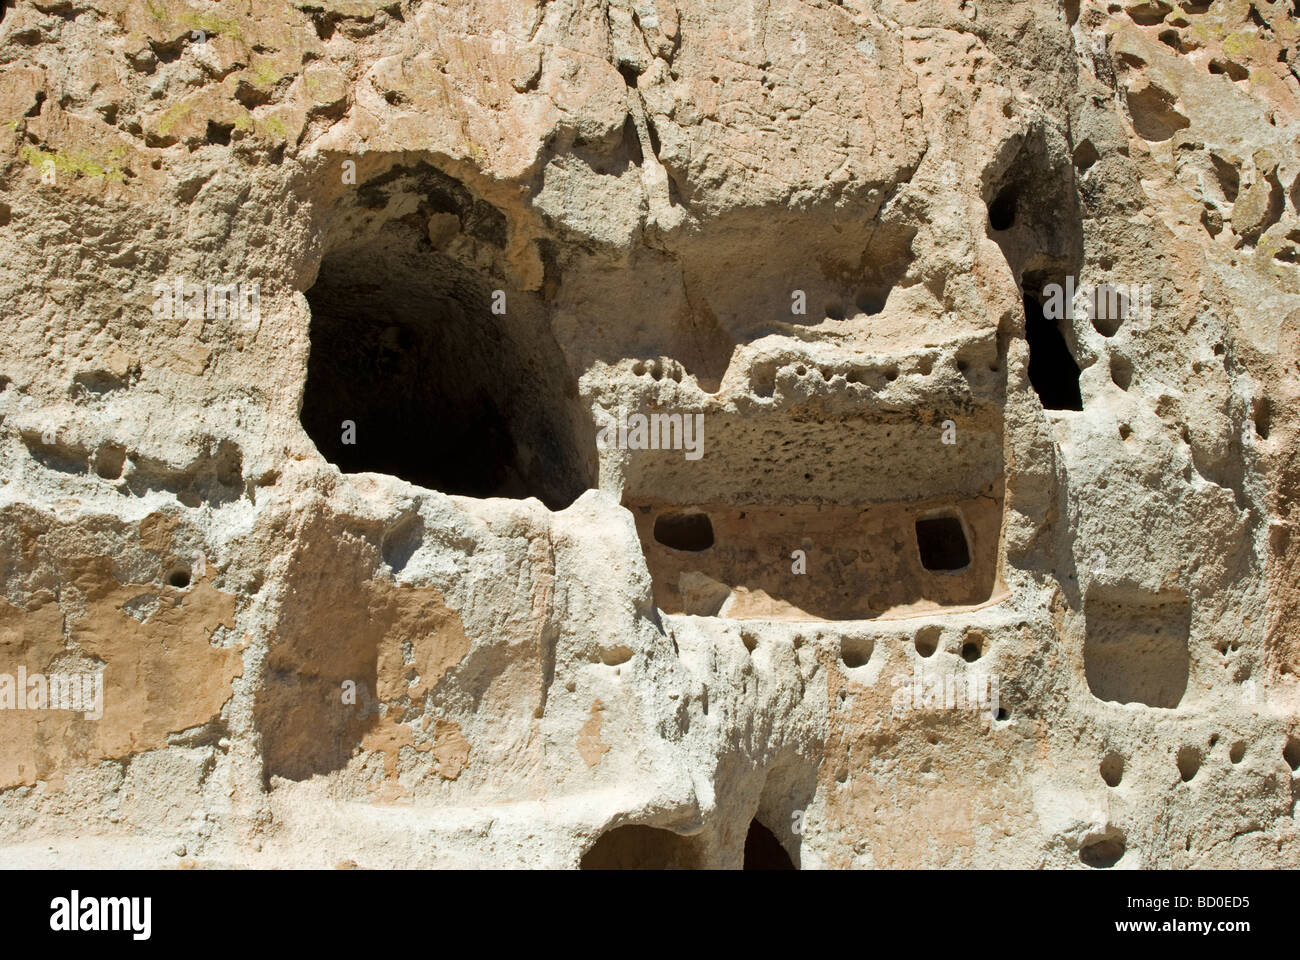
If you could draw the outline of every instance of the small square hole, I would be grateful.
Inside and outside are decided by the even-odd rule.
[[[970,553],[961,520],[954,515],[916,520],[916,536],[922,564],[926,570],[951,571],[963,569],[970,564]]]

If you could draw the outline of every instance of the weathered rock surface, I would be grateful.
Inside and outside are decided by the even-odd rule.
[[[750,866],[787,856],[800,867],[1072,867],[1296,866],[1300,755],[1300,455],[1300,16],[1286,0],[1108,3],[1091,0],[239,0],[21,0],[0,19],[0,864],[11,865]],[[34,676],[102,682],[102,710],[62,710],[28,685]],[[1120,287],[1124,300],[1056,300],[1052,288]],[[668,449],[646,449],[637,418],[655,413],[660,435]]]

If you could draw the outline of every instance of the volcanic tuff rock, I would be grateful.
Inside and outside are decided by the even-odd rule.
[[[1294,806],[1300,787],[1300,460],[1300,8],[1288,0],[912,0],[8,0],[0,28],[0,861],[8,865],[759,866],[1264,866],[1300,865]],[[36,676],[102,682],[102,710],[36,709]]]

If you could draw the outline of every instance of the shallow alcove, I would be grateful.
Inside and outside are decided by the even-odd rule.
[[[1176,763],[1182,782],[1189,782],[1193,780],[1198,772],[1203,761],[1203,753],[1198,747],[1184,746],[1178,752],[1176,756]]]
[[[984,654],[984,647],[987,642],[983,635],[976,632],[971,632],[964,639],[959,652],[963,660],[968,663],[977,662]]]
[[[640,825],[617,827],[602,835],[582,858],[580,868],[584,870],[629,869],[697,869],[701,866],[696,841],[664,829]]]
[[[1112,352],[1110,359],[1111,380],[1122,390],[1127,391],[1132,383],[1133,367],[1128,359]]]
[[[938,643],[942,633],[941,628],[934,626],[927,626],[919,631],[914,639],[914,646],[918,655],[923,658],[928,658],[934,655],[938,648]]]
[[[917,505],[907,502],[831,505],[812,503],[729,503],[715,498],[689,505],[628,497],[624,502],[632,513],[654,587],[656,605],[664,612],[735,619],[847,620],[909,615],[946,606],[982,604],[1000,591],[996,554],[1001,516],[1000,481],[993,482],[986,495],[942,497],[943,503],[922,503],[920,512],[938,511],[934,521],[922,520],[918,530]],[[709,454],[722,462],[720,442]],[[716,476],[735,476],[721,470]]]
[[[305,293],[311,309],[309,360],[301,414],[302,424],[324,457],[346,472],[382,472],[446,493],[483,497],[537,497],[552,509],[564,508],[588,487],[594,474],[594,433],[585,426],[574,381],[551,332],[545,308],[536,295],[513,288],[493,272],[505,228],[499,214],[469,196],[462,185],[424,165],[360,189],[361,206],[379,209],[368,227],[334,242],[321,263],[316,283]],[[387,208],[408,209],[417,197],[417,211],[385,219]]]
[[[845,667],[852,669],[867,665],[874,650],[874,641],[869,637],[860,637],[846,636],[841,639],[841,651],[840,658]]]
[[[1122,324],[1141,309],[1141,304],[1132,301],[1128,292],[1118,285],[1108,284],[1101,284],[1087,293],[1086,302],[1086,310],[1088,318],[1098,333],[1107,338],[1115,336]]]
[[[1079,850],[1079,860],[1088,867],[1103,869],[1115,866],[1122,858],[1126,850],[1126,844],[1123,832],[1113,827],[1108,827],[1102,836],[1088,843]]]
[[[1126,101],[1135,131],[1145,140],[1152,142],[1163,142],[1169,140],[1174,134],[1190,125],[1190,121],[1178,108],[1178,99],[1176,95],[1153,83],[1148,82],[1130,88],[1127,92]]]
[[[795,867],[789,855],[774,834],[756,819],[750,822],[745,842],[743,870],[793,870]]]
[[[709,413],[704,434],[705,457],[694,462],[660,442],[659,447],[627,451],[623,503],[631,512],[653,584],[656,607],[665,613],[744,620],[848,620],[914,616],[947,607],[981,605],[1002,592],[997,563],[1003,503],[1001,412],[990,405],[963,419],[962,456],[950,456],[942,443],[939,460],[917,459],[908,452],[931,445],[942,430],[943,417],[923,418],[865,407],[846,367],[794,361],[760,373],[765,382],[802,376],[828,388],[832,404],[844,403],[845,413],[783,402],[777,409],[731,414]],[[914,374],[892,364],[861,374],[879,385]]]
[[[1158,593],[1099,586],[1090,590],[1085,600],[1084,668],[1089,689],[1100,700],[1172,709],[1179,705],[1187,687],[1190,665],[1188,641],[1190,630],[1190,603],[1177,591]]]
[[[1113,788],[1118,786],[1121,782],[1124,768],[1123,758],[1118,752],[1111,751],[1104,757],[1099,766],[1099,772],[1106,785]]]
[[[1283,756],[1289,767],[1293,772],[1300,771],[1300,739],[1293,736],[1288,738],[1283,751]]]
[[[675,550],[690,551],[702,551],[714,546],[714,535],[712,525],[708,515],[703,513],[665,513],[656,518],[654,526],[654,536],[656,541]]]

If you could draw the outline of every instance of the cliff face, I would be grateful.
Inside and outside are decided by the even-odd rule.
[[[1300,12],[1286,0],[1127,3],[957,0],[236,0],[20,0],[0,22],[0,860],[10,865],[755,866],[783,859],[804,867],[1298,865],[1300,491]]]

